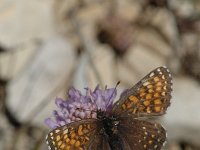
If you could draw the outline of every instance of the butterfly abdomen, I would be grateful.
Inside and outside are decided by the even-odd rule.
[[[112,116],[110,117],[105,116],[103,117],[102,118],[103,127],[105,132],[106,133],[104,133],[108,140],[109,145],[111,150],[123,150],[122,143],[122,141],[118,134],[118,126],[119,122],[117,118],[117,117]]]

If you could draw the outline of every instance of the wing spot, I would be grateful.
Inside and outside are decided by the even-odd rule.
[[[63,149],[65,148],[65,144],[63,142],[62,145],[61,144],[60,148]]]
[[[150,105],[150,101],[147,100],[142,103],[146,106]]]
[[[158,86],[162,86],[162,82],[159,82],[155,85]]]
[[[161,91],[161,87],[157,87],[156,90],[157,91]]]
[[[124,109],[126,109],[126,105],[124,104],[122,104],[122,109],[126,110]]]
[[[147,107],[147,113],[151,113],[151,108],[149,107]]]
[[[60,141],[57,143],[58,147],[60,147],[62,143],[62,141]]]
[[[146,86],[150,84],[150,82],[146,81],[148,82],[143,83],[143,86]],[[154,77],[154,79],[155,79],[155,78]]]
[[[74,138],[76,135],[73,131],[70,135],[70,138]]]
[[[63,138],[66,139],[68,138],[68,135],[65,134]]]
[[[144,146],[145,150],[147,147],[146,143]]]
[[[159,93],[155,93],[154,96],[156,98],[160,97],[160,94]]]
[[[135,107],[132,112],[134,115],[136,113],[137,109]]]
[[[137,104],[139,100],[138,99],[136,96],[131,95],[129,98],[130,100],[131,101],[136,104],[136,102]]]
[[[88,123],[88,127],[87,125],[88,129],[91,129],[91,127]]]
[[[66,142],[69,143],[70,141],[70,139],[68,138],[66,138]]]
[[[155,75],[153,71],[150,75],[150,77],[153,77]]]
[[[59,135],[56,136],[56,141],[60,141],[60,139],[61,139]]]
[[[76,141],[75,139],[71,139],[70,142],[71,145],[74,145]]]
[[[156,112],[160,112],[161,111],[161,107],[159,106],[157,106],[154,108]]]
[[[147,94],[146,97],[146,99],[151,99],[152,98],[152,94]]]
[[[149,140],[149,144],[152,144],[154,142],[151,140]]]
[[[156,82],[160,81],[159,80],[159,77],[155,77],[154,80]]]
[[[146,93],[140,93],[140,97],[146,96],[145,95]]]
[[[128,102],[126,105],[127,109],[131,108],[133,103],[132,102]]]
[[[78,129],[78,135],[83,135],[83,130],[82,132],[83,126],[81,124]]]
[[[163,97],[164,96],[167,94],[164,92],[161,93]]]
[[[68,129],[65,129],[63,132],[63,134],[67,134],[68,133]]]
[[[156,99],[155,101],[154,99],[154,104],[162,104],[161,100],[160,99]]]
[[[79,147],[81,143],[79,142],[81,141],[76,141],[75,146],[75,147]]]
[[[56,133],[60,132],[60,130],[58,129],[56,129],[55,132]]]
[[[69,146],[66,146],[66,150],[70,150],[71,146],[67,145]]]
[[[146,87],[149,89],[153,88],[153,84],[152,86],[151,84]]]
[[[146,92],[145,91],[144,87],[143,89],[142,87],[139,92],[142,93]]]
[[[149,89],[148,92],[149,93],[154,93],[154,90],[153,89]]]

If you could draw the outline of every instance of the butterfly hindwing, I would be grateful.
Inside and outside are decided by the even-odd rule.
[[[166,67],[160,67],[158,68],[157,68],[151,72],[140,81],[133,87],[129,89],[122,93],[122,94],[119,101],[115,103],[113,110],[113,112],[117,114],[117,115],[121,114],[122,115],[131,114],[139,116],[146,115],[161,115],[166,112],[167,107],[170,105],[171,94],[172,88],[171,89],[172,81],[171,75],[169,71]]]
[[[145,121],[135,119],[131,117],[127,118],[122,118],[120,122],[121,122],[119,127],[119,133],[120,135],[129,146],[130,150],[146,150],[144,149],[153,150],[160,150],[164,143],[166,139],[166,134],[165,130],[161,125],[157,123],[153,123]]]
[[[47,135],[46,140],[50,150],[88,150],[88,148],[92,141],[97,131],[97,126],[98,124],[96,119],[86,119],[88,120],[83,120],[64,125],[53,130]]]
[[[89,150],[111,150],[110,147],[110,145],[109,145],[107,137],[103,134],[99,133],[97,133],[94,137],[94,138],[88,149]]]

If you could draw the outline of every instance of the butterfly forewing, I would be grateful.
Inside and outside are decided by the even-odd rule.
[[[164,143],[166,139],[166,133],[163,127],[160,125],[156,123],[152,123],[145,121],[139,120],[132,118],[122,118],[120,122],[121,122],[119,128],[120,135],[128,144],[131,150],[146,150],[144,149],[151,150],[160,150]]]
[[[172,88],[171,89],[172,81],[171,75],[169,71],[166,67],[159,67],[151,72],[140,81],[133,87],[129,89],[122,93],[122,94],[119,101],[115,103],[113,110],[114,113],[118,115],[123,115],[132,114],[137,116],[148,115],[161,115],[166,112],[167,107],[170,105],[171,94]]]
[[[71,123],[57,128],[53,130],[47,135],[46,140],[50,150],[88,150],[89,145],[90,145],[98,131],[98,129],[97,124],[98,126],[97,120],[93,119],[86,119],[88,120],[84,120]]]

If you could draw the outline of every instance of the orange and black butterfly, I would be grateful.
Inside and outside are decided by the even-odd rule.
[[[112,111],[108,112],[97,110],[97,119],[86,119],[79,121],[70,123],[52,130],[47,136],[46,139],[50,150],[146,150],[160,150],[166,140],[166,132],[160,124],[147,121],[148,118],[154,116],[160,116],[166,113],[166,111],[170,103],[172,87],[172,80],[171,75],[169,71],[166,67],[159,67],[151,72],[140,81],[136,85],[122,93],[121,98],[113,105]]]

